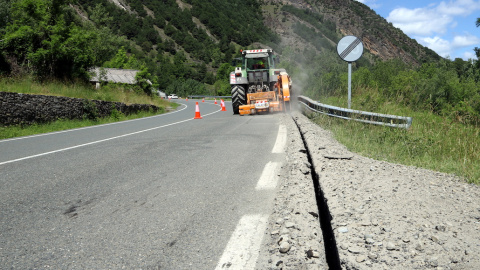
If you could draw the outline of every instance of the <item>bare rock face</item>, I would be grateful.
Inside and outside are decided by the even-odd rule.
[[[364,45],[365,50],[376,56],[383,60],[396,59],[400,59],[404,62],[413,65],[418,65],[425,60],[439,60],[440,58],[435,52],[423,46],[389,23],[384,18],[377,14],[367,6],[357,1],[339,0],[329,0],[312,2],[304,0],[270,0],[263,3],[266,5],[291,5],[299,9],[307,10],[311,12],[316,13],[323,17],[323,21],[328,21],[333,22],[336,26],[336,31],[344,35],[353,35],[361,38]],[[265,24],[273,31],[281,36],[284,44],[301,50],[306,47],[315,48],[310,44],[299,37],[292,28],[293,23],[299,22],[308,26],[312,27],[309,23],[287,12],[281,12],[279,7],[276,13],[272,14],[265,12]],[[317,29],[318,34],[322,36],[322,31]],[[334,43],[338,40],[330,40]]]

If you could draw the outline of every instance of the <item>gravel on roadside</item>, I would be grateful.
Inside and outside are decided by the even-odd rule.
[[[453,175],[371,159],[351,152],[335,140],[330,132],[321,128],[299,112],[293,112],[282,119],[288,130],[288,142],[286,148],[286,162],[283,166],[275,204],[264,239],[263,250],[256,269],[328,269],[315,199],[311,169],[316,173],[331,215],[331,223],[342,269],[480,269],[480,186],[466,183]],[[297,124],[306,143],[305,147],[298,131]],[[307,148],[313,164],[308,163]]]
[[[286,126],[288,131],[285,149],[286,159],[279,173],[279,181],[272,214],[269,219],[256,269],[327,269],[324,247],[322,241],[323,237],[319,221],[319,215],[315,197],[314,185],[311,176],[311,168],[302,139],[294,121],[288,114],[281,116],[282,124]]]

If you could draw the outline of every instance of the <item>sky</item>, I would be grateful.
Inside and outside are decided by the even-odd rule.
[[[431,49],[436,52],[441,56],[453,60],[456,58],[461,58],[465,60],[472,59],[477,59],[474,50],[475,46],[480,48],[480,27],[476,27],[476,21],[480,16],[480,0],[405,0],[401,1],[381,0],[355,0],[368,6],[381,16],[419,43]]]

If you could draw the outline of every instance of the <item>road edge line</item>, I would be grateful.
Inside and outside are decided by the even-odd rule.
[[[263,240],[263,236],[267,226],[268,219],[268,215],[257,214],[255,215],[245,215],[241,218],[232,234],[228,243],[219,261],[215,270],[229,269],[230,270],[254,269],[260,252],[260,247]]]

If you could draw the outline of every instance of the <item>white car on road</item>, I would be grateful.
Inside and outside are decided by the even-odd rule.
[[[178,96],[175,94],[170,94],[168,97],[168,99],[178,99]]]

